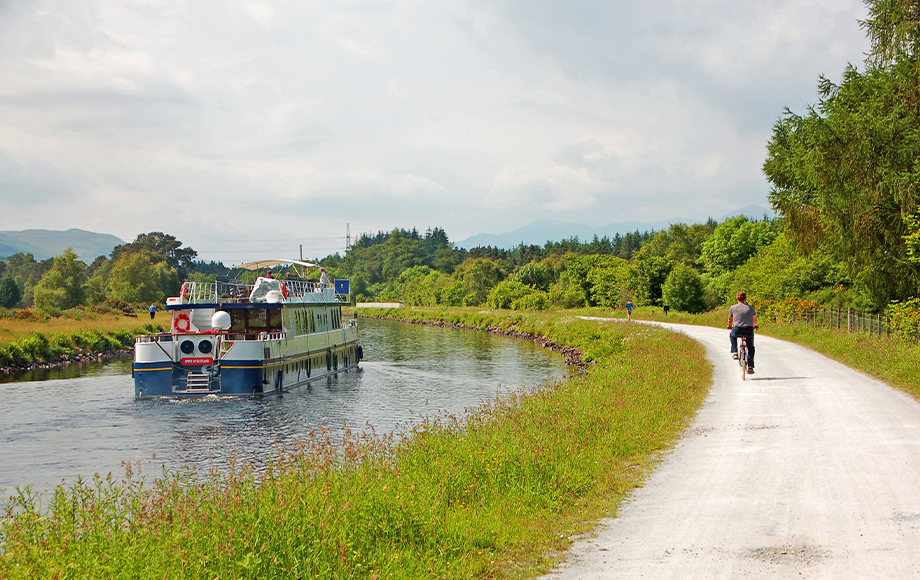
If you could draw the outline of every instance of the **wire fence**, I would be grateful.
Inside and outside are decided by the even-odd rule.
[[[852,309],[830,308],[822,308],[790,313],[786,320],[793,323],[798,322],[804,322],[809,324],[851,332],[859,332],[880,337],[889,337],[892,333],[891,319],[889,315],[863,312]]]

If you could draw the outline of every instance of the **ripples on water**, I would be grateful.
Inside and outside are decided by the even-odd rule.
[[[441,412],[461,413],[502,392],[560,378],[565,373],[562,357],[531,342],[475,332],[361,319],[360,336],[366,357],[359,368],[293,390],[280,397],[135,400],[130,359],[34,373],[0,385],[0,487],[8,496],[17,485],[31,484],[43,488],[97,472],[121,475],[122,460],[142,460],[143,473],[150,478],[159,475],[163,464],[171,469],[193,466],[200,471],[225,466],[234,453],[239,461],[264,462],[274,450],[274,441],[287,443],[325,425],[340,435],[344,425],[359,432],[369,423],[381,434]]]

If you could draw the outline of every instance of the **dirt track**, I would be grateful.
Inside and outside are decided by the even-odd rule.
[[[651,477],[620,510],[616,518],[604,520],[593,537],[576,540],[566,563],[546,578],[560,579],[625,578],[829,578],[920,578],[920,404],[903,393],[803,347],[760,335],[756,336],[756,374],[742,382],[739,367],[728,355],[728,331],[707,327],[672,326],[704,344],[715,370],[711,392],[688,432]]]

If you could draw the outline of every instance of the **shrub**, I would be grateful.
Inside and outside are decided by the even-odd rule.
[[[39,320],[41,317],[34,311],[30,308],[26,308],[16,311],[15,317],[20,320],[30,321],[35,320]]]
[[[540,291],[535,291],[516,300],[510,305],[513,310],[546,310],[548,303],[548,297],[547,293]]]
[[[487,301],[489,307],[496,309],[510,309],[514,301],[534,292],[532,288],[514,280],[506,280],[497,284],[489,293]]]
[[[889,326],[897,335],[906,340],[915,341],[920,335],[920,298],[913,298],[903,301],[897,301],[893,302],[888,306],[887,313],[890,317]]]
[[[694,313],[699,313],[706,310],[705,291],[701,278],[697,272],[685,265],[679,265],[672,270],[664,284],[662,290],[664,303],[679,311]]]

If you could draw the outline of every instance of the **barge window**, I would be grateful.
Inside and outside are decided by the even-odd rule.
[[[267,317],[267,329],[269,332],[282,331],[282,314],[281,310],[274,309],[272,310],[265,310]]]
[[[259,332],[267,330],[267,310],[263,309],[256,309],[254,310],[247,310],[248,314],[248,330],[252,332]]]
[[[230,331],[237,333],[245,333],[247,329],[246,310],[231,309],[229,311],[231,318],[231,326]]]

